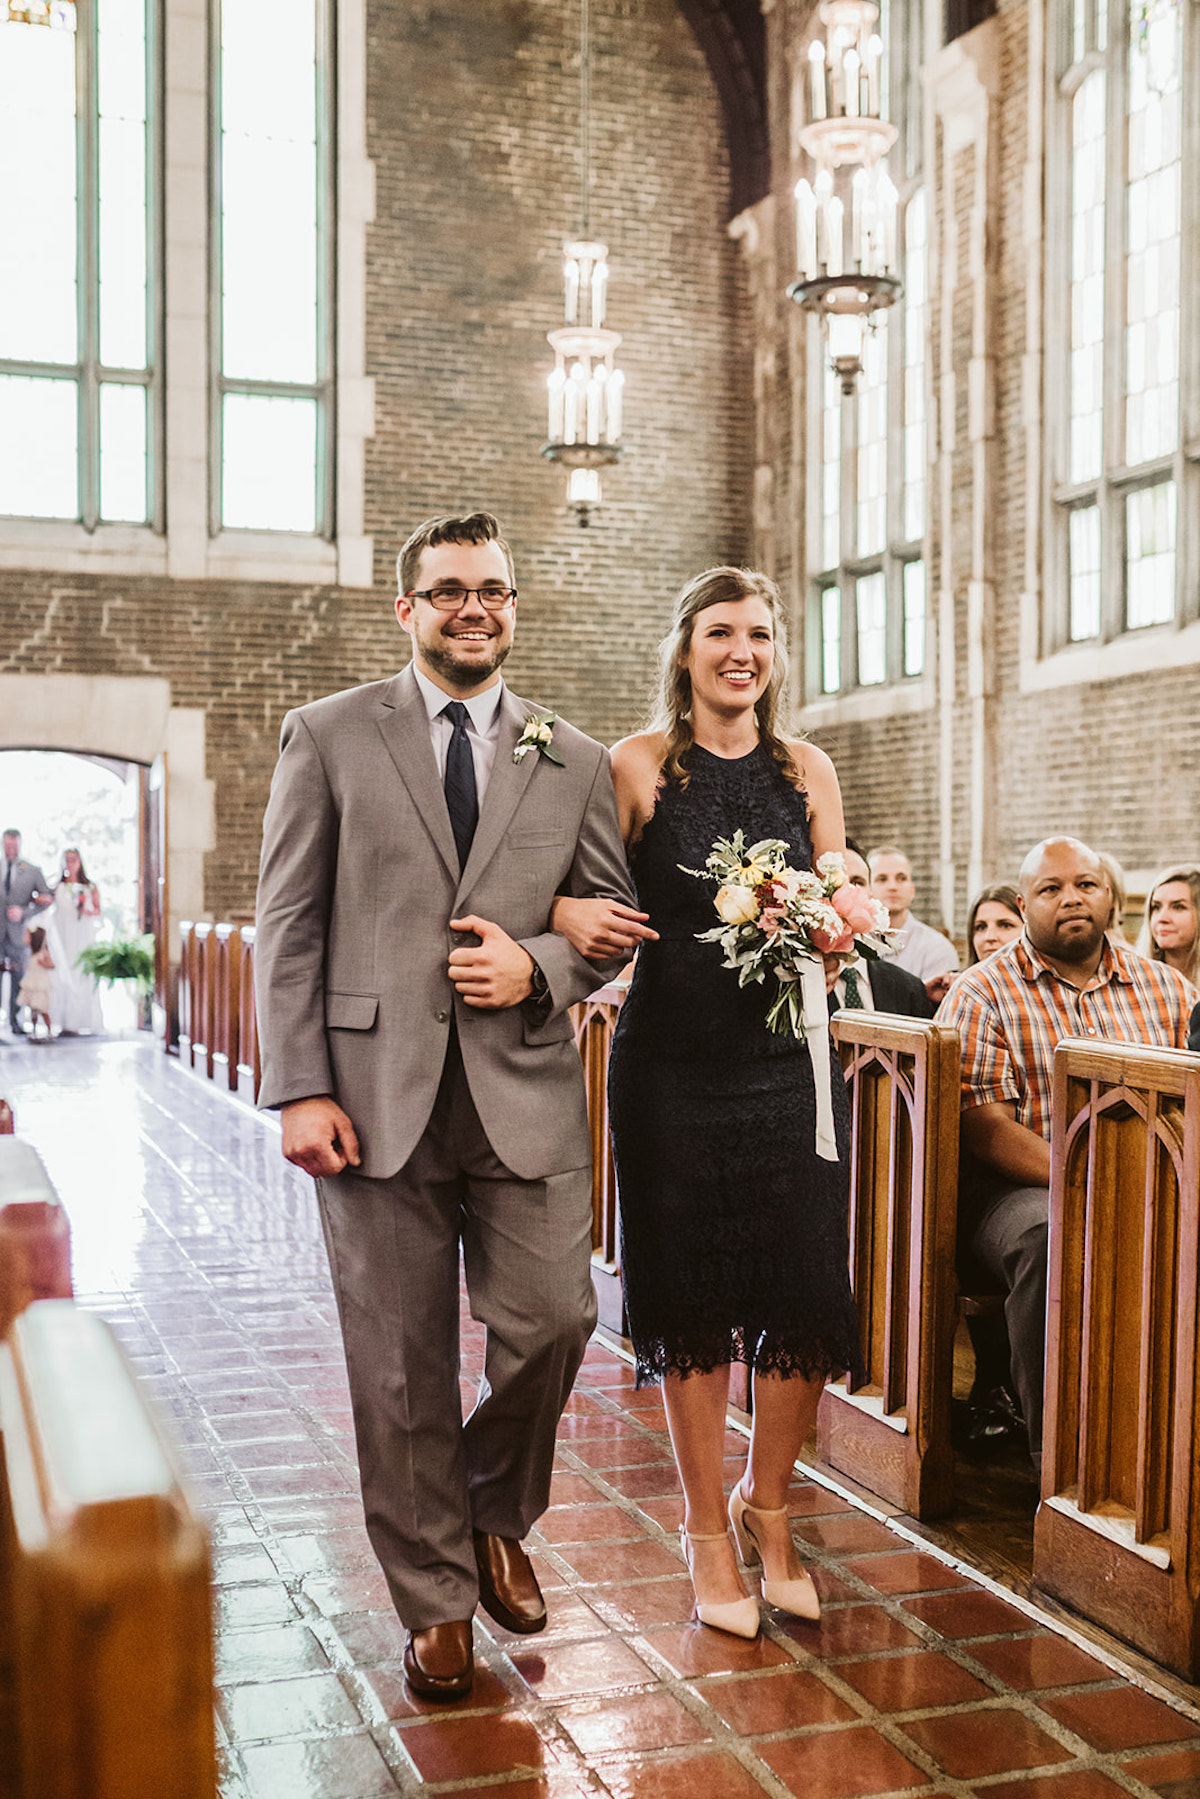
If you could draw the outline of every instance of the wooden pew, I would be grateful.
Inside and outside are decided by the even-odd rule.
[[[28,1144],[12,1135],[0,1135],[0,1339],[5,1335],[16,1316],[35,1299],[68,1298],[72,1295],[69,1222],[36,1152]]]
[[[611,983],[571,1009],[576,1043],[584,1068],[592,1152],[592,1278],[597,1294],[600,1324],[622,1336],[625,1330],[625,1317],[620,1269],[617,1182],[610,1135],[607,1099],[607,1068],[612,1035],[626,987]]]
[[[166,1452],[110,1331],[99,1318],[64,1299],[35,1302],[15,1321],[0,1352],[0,1665],[15,1670],[16,1756],[9,1759],[10,1790],[24,1799],[211,1799],[216,1794],[209,1549],[205,1531],[188,1507]]]
[[[848,1376],[826,1387],[818,1415],[818,1455],[834,1468],[917,1518],[947,1513],[953,1503],[953,1458],[949,1434],[956,1282],[954,1263],[960,1093],[960,1046],[957,1032],[943,1025],[878,1013],[842,1010],[831,1022],[847,1081],[852,1113],[850,1233],[850,1262],[868,1381],[853,1388]]]
[[[1038,1587],[1193,1682],[1200,1677],[1200,1409],[1197,1261],[1200,1242],[1200,1057],[1188,1052],[1066,1039],[1054,1054],[1046,1400],[1041,1504],[1035,1522],[1033,1580]]]
[[[238,1050],[236,1090],[252,1102],[256,1101],[261,1084],[261,1058],[257,1028],[254,983],[254,953],[255,931],[253,926],[241,926],[238,935]]]

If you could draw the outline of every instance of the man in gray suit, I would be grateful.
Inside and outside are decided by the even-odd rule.
[[[21,835],[16,828],[3,831],[4,871],[4,912],[3,935],[0,939],[0,958],[10,977],[8,1005],[10,1028],[14,1035],[23,1035],[18,1019],[17,993],[28,962],[29,951],[25,941],[26,925],[31,916],[52,903],[52,892],[40,868],[22,859],[20,855]]]
[[[598,971],[549,928],[556,894],[607,898],[614,916],[635,921],[606,750],[568,725],[516,698],[499,678],[514,635],[516,596],[511,555],[491,514],[426,520],[400,551],[397,619],[413,641],[413,662],[400,674],[289,712],[265,822],[257,918],[256,977],[264,1069],[260,1103],[281,1108],[285,1157],[315,1176],[350,1376],[367,1529],[405,1627],[408,1683],[425,1697],[459,1699],[472,1686],[472,1616],[477,1600],[508,1630],[538,1631],[546,1611],[521,1539],[548,1504],[555,1431],[596,1316],[590,1277],[590,1143],[582,1071],[567,1010],[624,961]],[[461,1421],[458,1333],[460,1244],[473,1316],[486,1326],[485,1373],[473,1411]]]

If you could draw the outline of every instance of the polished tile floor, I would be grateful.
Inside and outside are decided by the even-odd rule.
[[[531,1544],[550,1607],[550,1628],[536,1639],[511,1637],[480,1617],[475,1630],[480,1675],[470,1704],[446,1709],[411,1700],[399,1672],[403,1638],[362,1530],[342,1358],[311,1187],[281,1163],[277,1132],[142,1041],[0,1047],[0,1091],[13,1101],[19,1131],[37,1146],[72,1216],[77,1294],[112,1322],[171,1426],[215,1541],[218,1714],[223,1799],[364,1799],[428,1789],[498,1799],[685,1799],[923,1794],[930,1799],[1114,1799],[1117,1794],[1200,1799],[1200,1713],[1129,1685],[1093,1654],[812,1479],[798,1479],[792,1493],[795,1528],[825,1601],[819,1626],[771,1613],[760,1641],[748,1645],[690,1622],[691,1595],[673,1536],[681,1509],[658,1395],[634,1390],[630,1366],[610,1344],[594,1342],[562,1427],[552,1504]],[[464,1315],[464,1395],[479,1365],[479,1331]],[[745,1441],[730,1429],[728,1475],[738,1472]]]

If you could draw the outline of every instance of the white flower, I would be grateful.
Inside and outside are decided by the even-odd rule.
[[[759,903],[753,891],[741,885],[729,885],[719,888],[714,901],[715,909],[726,924],[734,926],[752,922],[759,914]]]
[[[513,752],[513,762],[520,764],[531,749],[536,749],[541,757],[561,767],[562,760],[552,747],[553,729],[558,717],[553,711],[541,714],[536,714],[527,719]]]

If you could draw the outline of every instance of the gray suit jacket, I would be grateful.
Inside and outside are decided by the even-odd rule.
[[[21,859],[15,863],[9,893],[3,892],[8,863],[0,856],[0,949],[0,953],[23,968],[27,954],[24,935],[27,922],[46,909],[34,905],[35,895],[50,895],[51,890],[40,868]],[[11,906],[21,906],[23,915],[21,921],[9,921],[6,910]]]
[[[607,751],[561,720],[553,730],[561,768],[532,750],[516,765],[512,750],[533,707],[504,691],[494,763],[467,865],[461,874],[421,693],[409,669],[392,678],[325,698],[287,714],[265,822],[256,925],[256,993],[263,1062],[261,1106],[327,1093],[338,1100],[357,1127],[367,1176],[390,1177],[408,1160],[430,1118],[454,1018],[471,1094],[494,1152],[519,1178],[536,1179],[588,1165],[590,1145],[582,1071],[566,1009],[618,970],[593,967],[547,927],[555,894],[600,895],[632,904]],[[547,975],[551,1003],[485,1011],[464,1005],[449,982],[447,957],[460,941],[447,922],[470,912],[495,922],[529,951]]]

